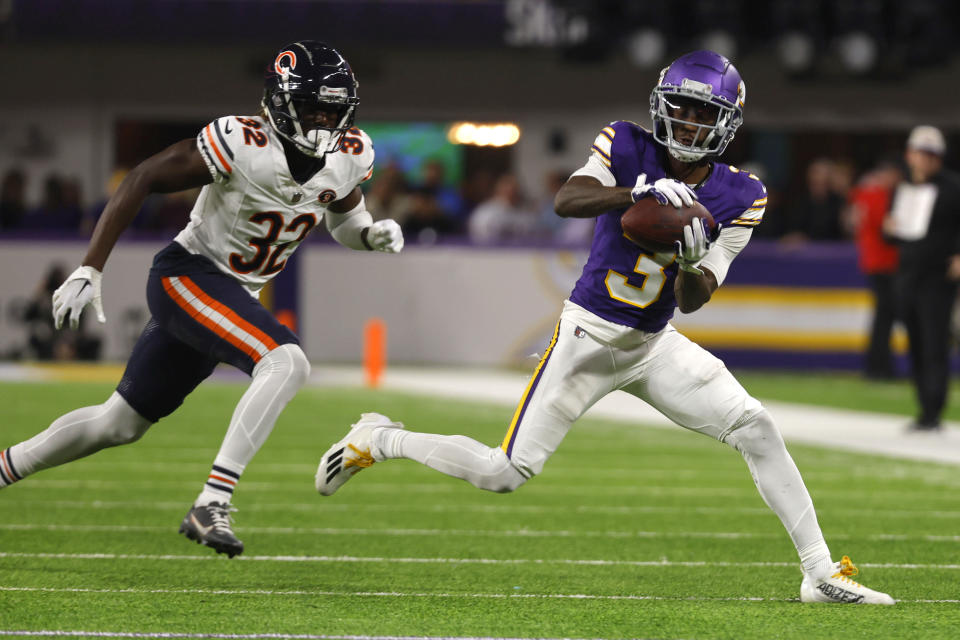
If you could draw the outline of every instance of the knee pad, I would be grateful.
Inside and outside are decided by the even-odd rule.
[[[101,406],[103,410],[98,416],[92,419],[93,424],[99,429],[104,446],[114,446],[130,443],[140,439],[153,423],[136,412],[119,393],[114,392],[108,400]]]
[[[785,448],[783,439],[767,409],[761,408],[759,410],[748,414],[741,419],[736,427],[723,438],[724,442],[734,447],[742,454],[746,453],[756,456],[762,456],[773,451]]]
[[[306,382],[310,375],[311,367],[308,358],[298,344],[288,343],[274,349],[261,359],[252,372],[254,378],[264,375],[279,374],[287,376],[286,383],[298,389]]]

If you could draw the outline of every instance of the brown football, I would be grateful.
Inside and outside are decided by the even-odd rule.
[[[656,252],[672,252],[675,248],[675,241],[683,241],[683,228],[695,217],[702,218],[707,232],[711,234],[716,225],[712,215],[703,205],[696,201],[690,206],[684,206],[678,209],[671,205],[661,205],[653,196],[640,199],[621,215],[621,226],[626,237],[634,243],[649,251]]]

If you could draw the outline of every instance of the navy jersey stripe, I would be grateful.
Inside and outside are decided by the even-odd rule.
[[[235,479],[239,480],[240,475],[236,473],[224,468],[217,465],[212,465],[212,469],[222,474]]]
[[[16,480],[22,479],[22,477],[16,469],[11,456],[10,449],[8,448],[2,453],[5,455],[7,463],[9,467],[10,471]]]
[[[232,151],[226,141],[220,129],[219,125],[219,121],[214,120],[214,128],[216,132],[219,141],[229,157],[232,161],[234,159],[234,155]]]
[[[221,176],[226,179],[229,179],[230,175],[226,173],[220,168],[220,164],[214,160],[215,157],[207,145],[204,138],[202,132],[199,137],[200,143],[204,152],[208,159],[210,159],[213,165]]]

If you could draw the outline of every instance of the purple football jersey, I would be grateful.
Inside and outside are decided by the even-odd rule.
[[[619,219],[626,208],[606,212],[597,218],[589,258],[569,300],[609,321],[648,332],[660,331],[670,320],[677,305],[673,288],[678,268],[675,253],[650,254],[624,237]],[[696,190],[699,201],[710,211],[715,221],[724,226],[756,226],[766,203],[766,191],[761,181],[751,174],[721,162],[714,162],[710,175]],[[605,128],[603,135],[611,141],[609,158],[594,145],[594,152],[599,154],[616,178],[617,186],[633,187],[639,174],[646,174],[647,184],[667,176],[660,156],[665,152],[654,140],[652,134],[635,123],[618,121]]]

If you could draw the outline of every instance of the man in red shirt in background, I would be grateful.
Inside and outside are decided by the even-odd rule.
[[[890,209],[892,195],[896,186],[902,179],[902,170],[899,164],[892,160],[881,161],[874,169],[867,172],[851,190],[849,196],[850,209],[858,255],[858,266],[867,277],[874,296],[874,311],[864,365],[864,375],[870,379],[886,380],[897,377],[891,347],[891,335],[896,316],[897,303],[894,286],[894,277],[898,264],[898,248],[889,242],[883,232],[883,221]]]

